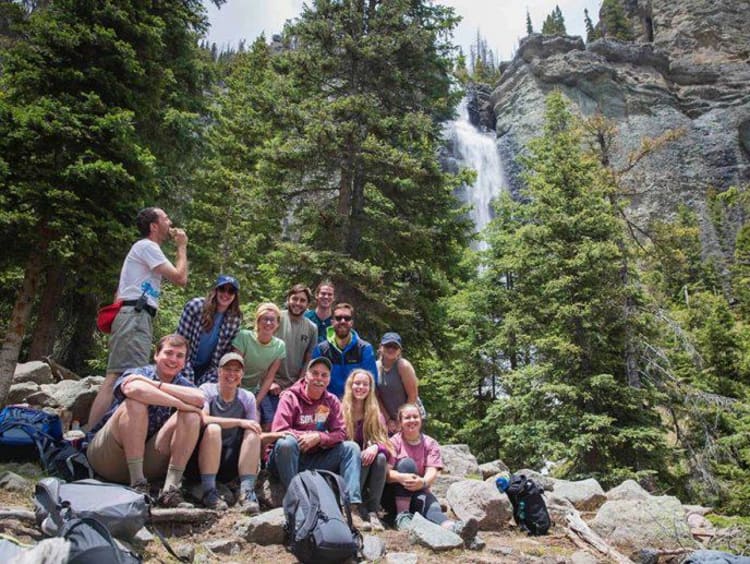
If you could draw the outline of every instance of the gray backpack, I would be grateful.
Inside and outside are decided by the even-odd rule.
[[[357,556],[362,542],[360,533],[352,524],[349,496],[341,477],[334,473],[323,470],[310,470],[301,472],[292,479],[283,500],[283,507],[286,520],[287,547],[301,562],[319,564],[344,562]],[[346,516],[342,515],[342,507]]]
[[[67,520],[74,518],[92,518],[103,524],[113,536],[129,541],[146,523],[150,516],[150,504],[146,496],[122,485],[105,483],[93,479],[89,479],[66,483],[56,478],[45,478],[37,483],[34,496],[34,507],[37,522],[45,533],[51,536],[57,536]]]

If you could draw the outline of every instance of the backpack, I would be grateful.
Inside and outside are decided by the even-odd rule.
[[[55,441],[61,441],[63,434],[61,418],[57,415],[37,409],[16,405],[10,405],[0,410],[0,453],[2,460],[32,460],[37,458],[38,454],[37,445],[34,439],[34,435],[39,432]]]
[[[287,547],[302,563],[339,563],[357,557],[362,542],[360,533],[352,524],[350,503],[348,493],[341,477],[331,472],[323,470],[309,470],[298,473],[292,480],[283,499],[283,507],[286,520],[285,529],[287,540]],[[346,515],[346,521],[340,508],[343,507]]]
[[[142,562],[142,558],[137,555],[118,546],[107,527],[95,519],[87,517],[69,519],[60,530],[58,535],[70,543],[70,551],[66,563],[71,564],[138,564]]]
[[[513,516],[516,524],[530,535],[545,535],[552,524],[543,496],[544,488],[536,482],[522,474],[515,474],[511,476],[509,485],[506,491],[513,507]]]
[[[65,483],[56,478],[44,478],[36,484],[34,496],[34,507],[37,523],[46,534],[56,537],[65,525],[65,521],[74,518],[93,518],[102,524],[112,535],[125,540],[131,539],[146,523],[150,516],[150,503],[147,496],[122,485],[105,483],[91,479]]]

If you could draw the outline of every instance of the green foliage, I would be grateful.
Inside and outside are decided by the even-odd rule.
[[[586,42],[588,43],[600,38],[601,36],[594,26],[590,17],[587,9],[585,7],[584,12],[584,20],[586,32]]]
[[[558,5],[556,5],[554,9],[547,17],[543,23],[541,32],[545,35],[558,35],[561,36],[567,34],[563,15]]]
[[[625,13],[621,0],[603,0],[600,10],[600,19],[599,26],[602,37],[627,41],[632,41],[635,37],[631,23]]]
[[[482,38],[478,30],[477,32],[475,43],[470,46],[470,77],[471,81],[494,85],[500,79],[500,72],[496,60],[496,56],[488,47],[486,39]]]
[[[526,15],[526,31],[527,35],[531,35],[533,32],[533,28],[531,18],[529,12],[527,8]]]

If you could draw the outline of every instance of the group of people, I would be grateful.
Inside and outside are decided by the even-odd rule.
[[[403,357],[400,335],[390,331],[382,336],[378,352],[353,329],[355,310],[350,303],[335,303],[335,289],[331,281],[321,281],[316,290],[314,308],[308,309],[314,296],[303,283],[288,289],[284,311],[268,301],[257,306],[252,330],[243,328],[238,279],[221,274],[205,298],[194,298],[185,305],[176,332],[158,340],[153,364],[148,364],[152,333],[163,278],[181,286],[187,283],[187,234],[173,227],[166,213],[157,207],[139,211],[136,223],[143,238],[133,245],[123,264],[116,298],[123,305],[113,322],[107,374],[90,412],[87,455],[93,469],[104,478],[151,494],[151,482],[165,480],[156,502],[169,508],[184,505],[181,486],[184,475],[202,482],[202,504],[215,510],[227,509],[227,502],[218,494],[217,483],[239,480],[241,510],[251,514],[260,511],[254,488],[261,463],[287,487],[299,470],[327,469],[342,475],[352,504],[354,524],[364,530],[382,530],[379,512],[382,506],[398,528],[406,526],[415,512],[470,539],[476,532],[477,522],[448,520],[430,489],[442,466],[439,445],[421,431],[425,413],[418,396],[418,382],[412,364]],[[172,237],[178,250],[174,265],[163,254],[160,246]]]

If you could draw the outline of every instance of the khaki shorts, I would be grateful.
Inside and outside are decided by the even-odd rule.
[[[108,481],[127,484],[130,480],[124,448],[115,440],[112,428],[115,419],[114,414],[101,430],[97,432],[88,447],[86,453],[90,464],[96,473]],[[171,454],[156,452],[155,445],[158,431],[146,442],[145,446],[143,467],[144,475],[148,480],[156,480],[165,478]]]
[[[153,334],[153,321],[151,315],[145,310],[136,313],[134,306],[123,306],[118,313],[112,324],[112,332],[108,342],[109,354],[107,372],[121,373],[127,369],[148,365],[151,357]]]

